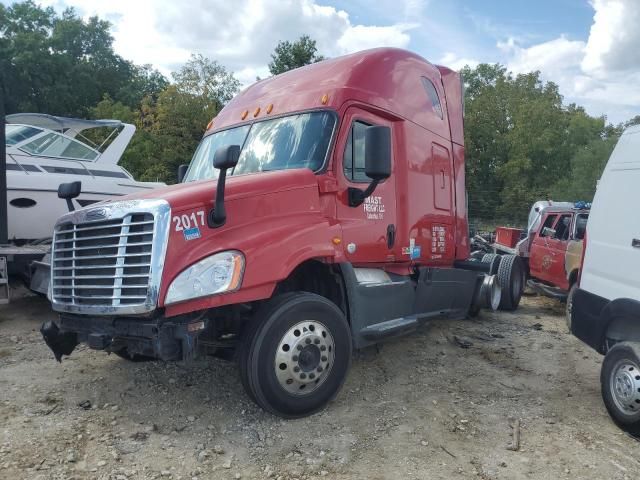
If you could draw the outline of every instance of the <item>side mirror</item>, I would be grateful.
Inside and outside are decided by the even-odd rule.
[[[60,184],[58,188],[58,198],[65,199],[68,207],[69,211],[74,211],[75,207],[73,206],[72,199],[76,198],[80,195],[81,191],[81,181],[74,181],[76,182],[64,183]]]
[[[216,150],[213,159],[213,166],[218,169],[223,170],[235,167],[238,163],[240,152],[240,145],[228,145],[219,148]]]
[[[190,164],[181,164],[178,168],[177,178],[178,182],[178,183],[182,183],[187,172],[189,165]]]
[[[548,227],[544,227],[541,233],[543,237],[554,237],[556,233],[556,230]]]
[[[371,126],[366,128],[365,133],[365,174],[373,180],[381,181],[390,177],[391,173],[391,128],[384,126]]]
[[[208,219],[208,226],[211,228],[216,228],[225,224],[226,220],[226,214],[224,202],[224,197],[226,177],[226,171],[230,168],[234,168],[238,163],[240,152],[240,145],[227,145],[216,150],[213,157],[213,166],[220,170],[218,177],[214,208],[209,212]]]
[[[365,199],[371,195],[380,182],[390,177],[391,173],[391,128],[384,126],[371,126],[366,128],[365,133],[364,151],[365,161],[365,173],[372,181],[367,188],[363,191],[357,188],[351,187],[348,189],[349,205],[353,207],[361,205]]]

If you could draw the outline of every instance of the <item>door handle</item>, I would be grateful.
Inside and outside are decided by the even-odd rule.
[[[391,224],[387,226],[387,243],[388,249],[392,249],[394,245],[395,241],[395,235],[396,231],[395,229],[395,225]]]
[[[634,238],[633,240],[632,238],[631,246],[634,248],[640,248],[640,239]]]

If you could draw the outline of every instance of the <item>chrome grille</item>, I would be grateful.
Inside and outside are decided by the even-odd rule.
[[[154,214],[147,212],[127,214],[120,218],[77,223],[70,221],[58,223],[55,228],[52,252],[52,275],[51,298],[54,305],[65,306],[76,306],[81,311],[83,306],[100,307],[127,307],[145,304],[150,296],[154,230]]]

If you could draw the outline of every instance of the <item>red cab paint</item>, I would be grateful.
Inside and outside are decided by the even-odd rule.
[[[231,248],[241,249],[246,257],[246,269],[241,292],[188,301],[166,308],[166,315],[170,316],[246,300],[248,290],[254,292],[253,300],[269,297],[276,285],[304,260],[318,257],[330,262],[348,261],[357,266],[371,264],[406,273],[414,265],[451,266],[456,259],[466,259],[469,254],[466,211],[461,85],[460,75],[444,67],[437,67],[411,52],[386,48],[358,53],[318,63],[258,82],[234,98],[215,119],[208,135],[233,127],[291,113],[325,109],[335,112],[339,120],[333,136],[327,163],[322,172],[288,170],[228,177],[226,187],[227,223],[223,229],[203,229],[199,241],[187,241],[172,226],[158,305],[163,307],[167,286],[186,267],[208,255]],[[345,175],[342,162],[351,125],[355,121],[391,127],[393,140],[392,174],[361,207],[355,208],[348,206],[347,189],[351,186],[363,188],[367,184],[351,182]],[[172,186],[130,198],[163,198],[170,203],[173,218],[200,209],[208,212],[212,207],[217,182],[210,180]],[[423,78],[433,83],[440,106],[434,106],[423,85]],[[387,248],[387,228],[395,224],[396,236],[393,248]],[[421,251],[421,257],[413,260],[406,252],[412,241]],[[259,115],[242,120],[244,111],[255,112],[260,107]],[[356,246],[352,254],[346,249],[350,243]],[[334,237],[342,239],[338,246],[331,242]],[[273,104],[273,110],[268,115],[266,106]],[[328,97],[327,104],[321,104],[324,94]]]

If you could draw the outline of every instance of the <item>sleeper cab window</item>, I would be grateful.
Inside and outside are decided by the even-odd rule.
[[[434,84],[429,79],[425,77],[421,77],[422,84],[426,92],[434,113],[441,119],[443,119],[443,114],[441,105],[439,97],[436,89]]]
[[[365,138],[365,131],[370,125],[360,121],[354,121],[350,129],[345,149],[343,160],[344,175],[350,181],[358,183],[363,182],[368,184],[371,180],[366,176],[365,169],[365,160],[364,156]]]

